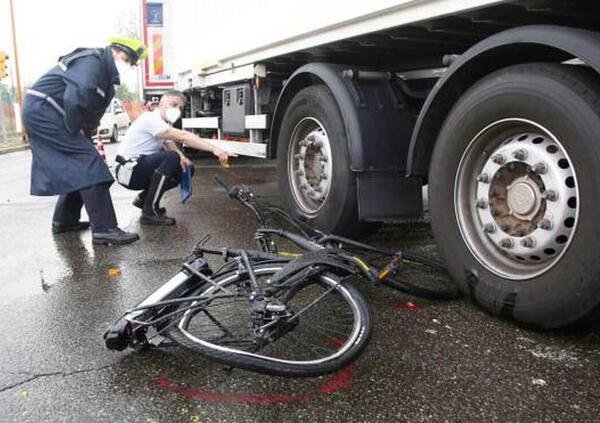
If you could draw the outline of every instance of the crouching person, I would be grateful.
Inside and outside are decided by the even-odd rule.
[[[159,205],[165,192],[179,185],[183,172],[193,164],[183,153],[178,144],[214,154],[222,164],[226,163],[229,157],[228,153],[208,143],[192,133],[174,128],[170,126],[179,119],[185,103],[185,97],[180,91],[169,91],[163,95],[158,108],[153,111],[141,114],[131,125],[118,149],[116,175],[119,183],[130,190],[141,190],[132,205],[142,209],[140,223],[148,225],[175,225],[175,219],[166,215],[166,210]]]

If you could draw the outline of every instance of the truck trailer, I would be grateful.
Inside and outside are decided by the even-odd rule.
[[[228,150],[247,155],[277,160],[281,202],[293,215],[322,230],[357,237],[383,221],[423,215],[423,186],[428,186],[429,218],[441,254],[460,289],[487,311],[539,328],[555,328],[594,320],[600,304],[600,225],[600,5],[590,1],[538,0],[497,1],[485,0],[348,0],[341,2],[274,0],[164,0],[165,46],[170,49],[172,82],[189,97],[182,126]]]

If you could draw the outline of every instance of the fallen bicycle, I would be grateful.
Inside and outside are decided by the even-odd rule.
[[[123,350],[129,346],[135,349],[161,345],[167,339],[224,364],[263,373],[286,376],[313,376],[335,371],[354,360],[367,344],[371,331],[371,319],[367,301],[349,280],[363,278],[373,284],[382,283],[413,295],[442,299],[456,297],[454,285],[433,289],[398,281],[395,277],[406,262],[425,264],[443,271],[443,264],[416,254],[387,251],[342,237],[319,232],[294,219],[279,207],[260,202],[248,187],[240,186],[229,187],[225,182],[216,178],[231,196],[252,210],[258,222],[255,238],[258,246],[256,250],[208,247],[206,237],[196,245],[178,273],[138,305],[124,314],[103,336],[108,349]],[[300,254],[280,252],[275,238],[287,239],[305,252]],[[278,216],[295,228],[295,232],[271,228],[272,216]],[[225,263],[213,272],[206,259],[207,255],[220,255]],[[373,258],[389,258],[385,265],[378,269],[369,263]]]

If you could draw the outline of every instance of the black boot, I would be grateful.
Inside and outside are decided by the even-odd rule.
[[[140,209],[143,209],[144,204],[146,196],[147,196],[147,190],[141,190],[135,198],[132,204],[136,207]],[[163,207],[159,207],[158,211],[162,214],[166,214],[166,208]]]
[[[139,240],[139,234],[126,232],[117,227],[116,227],[103,232],[92,232],[92,240],[93,244],[98,245],[120,244],[120,245],[132,243]]]
[[[151,179],[150,185],[148,189],[142,210],[142,215],[140,219],[140,223],[147,225],[155,225],[166,226],[176,224],[175,219],[172,218],[160,213],[159,204],[162,197],[170,185],[169,177],[157,171],[155,171]]]
[[[87,230],[90,226],[90,222],[80,221],[72,223],[62,223],[52,221],[52,233],[57,234],[65,232],[76,231]]]

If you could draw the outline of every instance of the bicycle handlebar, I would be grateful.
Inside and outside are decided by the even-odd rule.
[[[215,175],[214,178],[217,183],[222,186],[225,190],[229,192],[230,189],[228,185],[221,176],[217,175]]]
[[[323,246],[301,235],[284,230],[280,229],[260,228],[256,230],[259,233],[265,233],[274,234],[291,241],[302,248],[308,251],[316,251],[320,250],[324,248]]]
[[[220,176],[215,174],[214,178],[217,183],[222,187],[224,188],[228,195],[232,198],[236,198],[240,199],[238,193],[239,193],[239,189],[236,185],[232,186],[228,185],[226,181]]]

